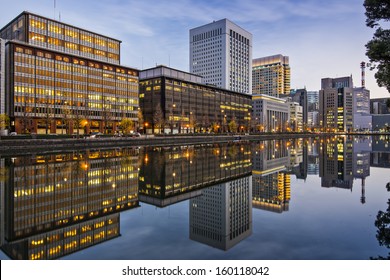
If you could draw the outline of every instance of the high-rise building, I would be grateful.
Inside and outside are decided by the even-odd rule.
[[[308,121],[308,93],[305,87],[304,89],[299,89],[292,91],[291,91],[289,96],[293,102],[297,102],[302,108],[302,125],[305,126],[307,125]]]
[[[252,34],[227,19],[224,19],[191,29],[189,34],[190,52],[189,56],[190,72],[204,77],[204,82],[222,88],[242,93],[251,93],[252,75],[251,76],[252,66]]]
[[[252,62],[252,94],[263,94],[272,96],[277,97],[283,97],[280,95],[290,95],[290,72],[289,57],[280,54],[271,56],[254,59]]]
[[[349,77],[335,78],[336,79],[328,78],[321,79],[321,89],[319,92],[320,99],[319,106],[320,104],[319,117],[320,127],[327,130],[332,131],[346,132],[351,130],[353,127],[353,87],[352,76]]]
[[[354,126],[353,124],[354,129],[358,131],[365,130],[372,131],[372,117],[370,113],[370,91],[364,87],[353,88],[353,108],[354,120],[353,118]]]
[[[319,92],[317,91],[307,91],[307,126],[312,128],[318,126],[319,103]]]
[[[117,130],[120,120],[125,117],[129,118],[136,122],[139,105],[138,92],[138,70],[120,65],[120,45],[121,41],[28,12],[23,12],[0,30],[0,38],[5,39],[1,46],[0,60],[1,64],[1,83],[0,108],[11,118],[11,130],[20,133],[70,133],[81,132],[88,133],[93,131],[110,132]]]

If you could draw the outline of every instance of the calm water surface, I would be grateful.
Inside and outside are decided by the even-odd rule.
[[[331,260],[388,257],[390,242],[385,234],[390,228],[381,218],[381,211],[389,216],[390,190],[390,139],[365,137],[361,138],[338,137],[326,139],[275,140],[248,143],[242,142],[200,146],[123,148],[112,150],[74,151],[70,153],[7,157],[0,158],[1,216],[1,259],[111,259],[115,260],[130,259],[276,259],[293,260],[308,259]]]

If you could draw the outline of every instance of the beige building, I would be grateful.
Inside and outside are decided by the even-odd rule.
[[[138,88],[138,70],[120,65],[120,45],[121,41],[67,24],[27,12],[23,12],[8,24],[0,30],[0,38],[2,39],[0,59],[1,78],[0,113],[5,112],[11,119],[11,130],[20,133],[52,133],[63,134],[99,132],[112,133],[118,129],[119,122],[125,117],[129,118],[136,122],[139,107]]]
[[[288,95],[290,92],[290,72],[289,57],[279,54],[271,56],[254,59],[252,62],[252,94],[261,94],[268,95],[276,97],[280,97],[282,95]]]

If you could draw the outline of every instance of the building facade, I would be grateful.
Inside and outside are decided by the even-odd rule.
[[[289,111],[289,120],[290,118],[289,124],[287,128],[287,132],[288,131],[302,132],[304,129],[304,123],[303,118],[304,112],[303,108],[299,103],[291,101],[288,101]]]
[[[204,82],[222,88],[242,93],[251,94],[252,74],[252,34],[227,19],[222,19],[190,30],[189,35],[190,52],[189,56],[190,72],[204,77]]]
[[[254,128],[255,132],[278,132],[287,131],[287,127],[289,127],[290,115],[290,108],[288,104],[285,99],[278,98],[267,95],[252,95],[252,123],[254,123]]]
[[[159,66],[151,69],[144,70],[140,72],[140,104],[143,113],[145,126],[149,133],[179,133],[202,132],[229,132],[248,131],[250,126],[251,118],[251,95],[244,94],[207,85],[201,83],[202,77],[192,74],[163,66]]]
[[[292,90],[291,91],[289,96],[293,102],[297,102],[302,108],[302,124],[305,128],[307,126],[308,120],[308,93],[306,89],[306,88],[302,89]]]
[[[319,92],[320,99],[319,106],[320,104],[319,117],[319,124],[321,128],[327,131],[347,132],[353,130],[353,87],[352,76],[349,77],[335,78],[336,79],[328,78],[321,79],[321,89]]]
[[[275,97],[282,97],[282,94],[286,96],[290,94],[290,72],[289,57],[280,54],[271,56],[254,59],[252,63],[252,94],[260,94],[269,95]]]
[[[319,92],[317,91],[307,91],[307,107],[308,105],[307,114],[307,126],[310,128],[314,128],[318,126],[319,104]]]
[[[20,133],[89,133],[95,131],[111,133],[119,129],[119,123],[124,117],[129,118],[136,122],[139,107],[138,90],[138,70],[120,65],[120,41],[50,19],[26,12],[24,12],[0,30],[0,35],[5,41],[1,57],[5,57],[4,65],[5,81],[3,86],[6,93],[4,100],[4,110],[11,120],[11,130]]]
[[[390,114],[390,98],[373,98],[375,99],[370,99],[370,110],[371,114],[381,115],[384,114]]]

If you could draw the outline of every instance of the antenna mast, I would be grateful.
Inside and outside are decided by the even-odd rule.
[[[365,70],[366,64],[365,62],[361,62],[360,64],[361,68],[361,84],[362,88],[365,88]]]

